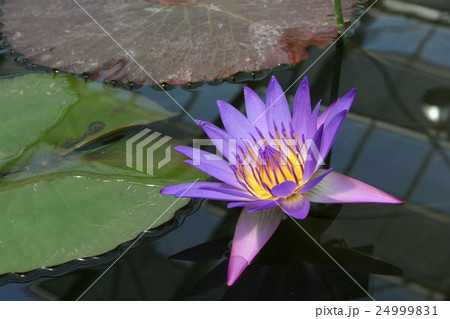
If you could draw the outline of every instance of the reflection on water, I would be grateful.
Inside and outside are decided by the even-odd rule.
[[[360,283],[360,288],[295,224],[286,220],[255,261],[231,289],[225,285],[226,260],[229,247],[228,239],[232,237],[239,210],[228,210],[222,202],[206,201],[198,212],[187,217],[183,225],[159,240],[147,241],[126,254],[83,296],[83,300],[252,299],[368,299],[361,287],[378,300],[443,300],[450,295],[450,278],[448,274],[450,230],[450,153],[448,109],[450,102],[444,98],[437,102],[429,96],[433,90],[450,90],[450,66],[448,62],[450,28],[446,20],[430,20],[419,11],[410,12],[408,4],[425,5],[425,1],[381,1],[362,18],[360,27],[352,38],[342,64],[340,91],[345,92],[356,86],[358,93],[350,114],[345,121],[333,147],[331,165],[336,170],[384,190],[404,200],[406,205],[398,207],[370,204],[349,204],[337,207],[320,207],[301,225]],[[66,300],[75,299],[106,269],[105,265],[75,271],[57,278],[40,280],[27,284],[8,284],[0,287],[0,299],[49,299]],[[214,122],[218,119],[215,100],[220,99],[243,106],[242,86],[225,83],[216,87],[208,86],[187,90],[177,88],[169,92],[196,118]],[[333,54],[331,49],[307,74],[311,83],[313,102],[330,93]],[[175,120],[153,124],[156,130],[177,138],[198,136],[199,132],[186,115]],[[291,70],[275,74],[284,88],[288,87],[323,51],[310,49],[310,58]],[[171,111],[178,111],[166,94],[142,87],[139,92],[152,98]],[[262,95],[268,79],[247,84]],[[448,2],[439,9],[450,11]]]

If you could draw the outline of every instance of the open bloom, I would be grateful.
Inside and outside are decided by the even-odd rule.
[[[337,133],[353,101],[356,92],[355,88],[333,103],[319,115],[320,101],[312,111],[308,83],[305,76],[294,97],[292,117],[284,92],[276,79],[272,77],[267,92],[265,104],[250,88],[244,86],[244,93],[247,118],[227,102],[217,101],[225,131],[208,122],[198,121],[217,149],[227,160],[199,149],[179,145],[175,149],[192,159],[185,161],[221,181],[191,183],[169,186],[162,189],[160,194],[168,194],[177,197],[204,198],[229,201],[228,207],[244,207],[237,224],[232,246],[228,271],[228,284],[232,285],[276,230],[285,214],[297,219],[304,219],[309,212],[310,202],[333,203],[370,202],[392,204],[402,204],[400,200],[378,189],[329,169],[322,169],[323,159],[327,156]]]

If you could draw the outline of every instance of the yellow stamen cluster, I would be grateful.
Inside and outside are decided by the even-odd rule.
[[[286,181],[291,181],[297,184],[298,190],[302,185],[302,181],[304,160],[301,155],[302,146],[294,134],[289,137],[285,131],[282,139],[277,131],[277,138],[256,140],[252,142],[244,141],[245,147],[237,157],[237,164],[234,171],[237,179],[251,194],[263,200],[272,199],[279,199],[271,193],[271,189],[275,186]]]

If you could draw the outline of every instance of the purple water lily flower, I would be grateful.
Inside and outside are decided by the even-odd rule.
[[[233,240],[228,270],[228,285],[232,285],[273,234],[286,214],[297,219],[304,219],[309,212],[310,202],[325,203],[346,203],[365,202],[395,204],[402,204],[400,200],[376,188],[336,172],[331,168],[327,170],[320,168],[332,145],[336,135],[353,101],[356,92],[355,88],[333,103],[319,115],[320,101],[312,111],[307,77],[303,79],[294,97],[292,117],[284,92],[276,79],[272,77],[267,92],[265,104],[249,87],[244,87],[244,93],[247,118],[230,104],[223,101],[217,102],[225,131],[208,122],[198,121],[218,150],[227,160],[202,150],[179,145],[176,150],[192,159],[185,161],[221,181],[189,183],[164,187],[160,193],[178,197],[201,198],[230,201],[228,207],[244,207],[237,224]]]

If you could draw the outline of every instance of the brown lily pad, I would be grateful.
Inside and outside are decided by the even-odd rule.
[[[131,1],[115,0],[81,0],[77,1],[55,0],[30,1],[24,0],[6,1],[1,8],[4,13],[0,20],[4,25],[2,30],[12,47],[34,63],[74,73],[85,73],[98,80],[109,81],[133,82],[141,84],[167,83],[178,84],[208,80],[231,75],[241,71],[254,71],[271,68],[280,64],[295,64],[307,57],[306,47],[312,45],[323,48],[331,43],[337,33],[332,0],[290,0],[279,3],[274,1],[166,0],[135,0]],[[356,0],[342,0],[344,14],[350,14]]]

